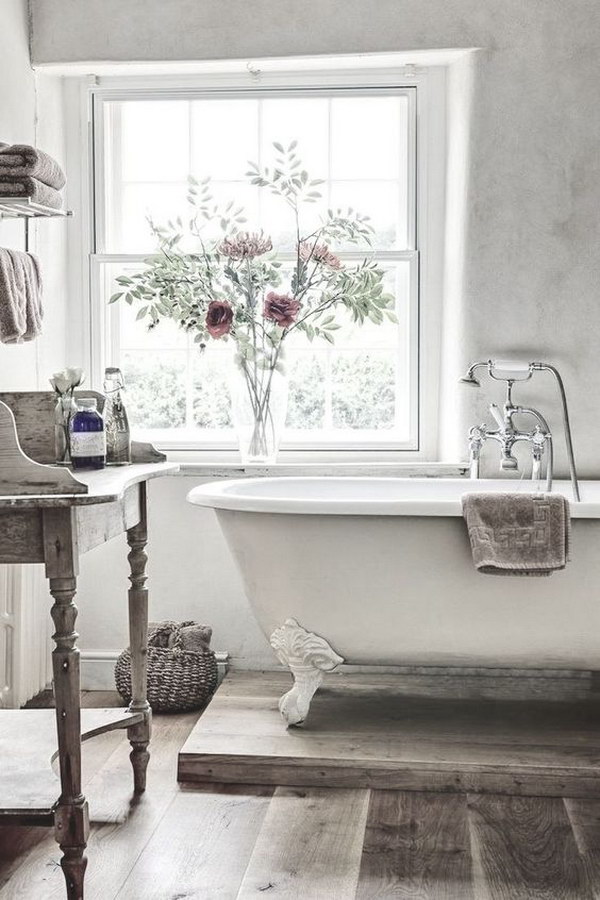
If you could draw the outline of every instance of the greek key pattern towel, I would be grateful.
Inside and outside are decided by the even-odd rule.
[[[465,494],[462,499],[463,515],[467,525],[474,563],[477,570],[483,574],[533,576],[546,576],[565,568],[569,558],[570,532],[570,513],[568,501],[559,494],[531,494],[511,492],[503,493],[482,492]]]

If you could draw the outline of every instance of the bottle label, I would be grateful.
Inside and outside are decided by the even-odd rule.
[[[85,457],[106,456],[106,439],[104,431],[98,432],[71,432],[71,457]]]

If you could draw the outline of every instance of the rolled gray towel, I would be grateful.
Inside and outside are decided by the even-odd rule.
[[[24,199],[28,198],[33,202],[55,209],[62,209],[63,205],[63,199],[61,194],[56,190],[32,177],[25,176],[14,180],[5,178],[7,177],[0,174],[0,197],[15,199],[23,198]]]
[[[66,177],[61,167],[50,155],[29,145],[0,145],[0,181],[6,176],[13,178],[31,177],[56,190],[60,190],[66,185]]]

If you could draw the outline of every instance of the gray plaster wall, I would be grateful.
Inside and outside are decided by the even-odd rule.
[[[597,366],[600,331],[600,200],[598,87],[600,83],[600,4],[593,0],[307,0],[87,0],[32,0],[34,64],[81,63],[92,73],[96,62],[175,61],[461,48],[475,51],[451,67],[448,82],[449,141],[442,354],[439,458],[463,458],[466,428],[485,416],[485,399],[499,399],[498,390],[474,391],[457,386],[456,378],[470,360],[512,354],[554,362],[563,370],[569,394],[578,461],[584,474],[599,477],[600,397]],[[215,626],[215,646],[230,651],[238,665],[270,665],[274,660],[252,617],[223,542],[208,511],[194,510],[185,505],[185,492],[197,478],[173,479],[151,485],[150,566],[153,617],[188,616],[207,620]],[[83,561],[80,585],[82,646],[114,649],[127,642],[123,594],[127,571],[121,540],[91,554]],[[542,376],[519,395],[524,402],[538,403],[557,426],[557,408],[550,384]],[[110,685],[110,665],[98,664],[100,686]],[[564,471],[564,455],[559,445],[559,465]],[[196,571],[183,562],[198,559]]]
[[[465,428],[486,413],[483,395],[456,386],[458,372],[473,358],[512,354],[555,362],[563,370],[570,397],[578,459],[583,474],[599,475],[600,398],[597,364],[600,329],[599,176],[600,118],[597,107],[600,78],[600,5],[594,0],[413,0],[276,0],[202,0],[33,0],[33,59],[36,64],[84,62],[92,62],[165,61],[458,48],[478,48],[469,61],[456,63],[450,79],[450,106],[454,127],[449,163],[443,353],[439,457],[463,457]],[[526,402],[538,401],[557,426],[557,406],[546,375],[519,396]],[[564,471],[564,456],[559,440],[558,467]]]

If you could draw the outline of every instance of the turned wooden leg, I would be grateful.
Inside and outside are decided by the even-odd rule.
[[[149,760],[148,748],[151,732],[151,710],[147,698],[147,650],[148,628],[148,592],[145,586],[147,578],[146,573],[147,556],[145,550],[147,542],[147,510],[146,483],[141,483],[140,488],[140,522],[127,531],[127,539],[130,549],[128,556],[130,567],[130,577],[131,586],[128,593],[129,607],[129,624],[131,663],[131,683],[132,697],[129,710],[144,715],[143,722],[128,728],[128,735],[132,748],[130,756],[134,775],[134,793],[142,793],[146,786],[146,773]]]
[[[344,661],[332,648],[325,639],[305,629],[294,619],[287,619],[285,623],[271,635],[270,642],[280,661],[290,669],[294,679],[294,686],[279,700],[279,709],[288,725],[301,725],[307,717],[312,699],[323,679],[325,672],[332,671]]]
[[[78,559],[76,518],[73,509],[44,509],[43,523],[46,571],[54,603],[51,612],[55,628],[53,639],[56,645],[52,655],[60,772],[61,794],[55,809],[55,837],[63,852],[61,864],[65,876],[68,900],[82,900],[84,876],[87,860],[84,853],[89,830],[88,808],[81,789],[81,736],[79,651],[76,646],[78,635],[75,630],[77,608],[74,602]]]

